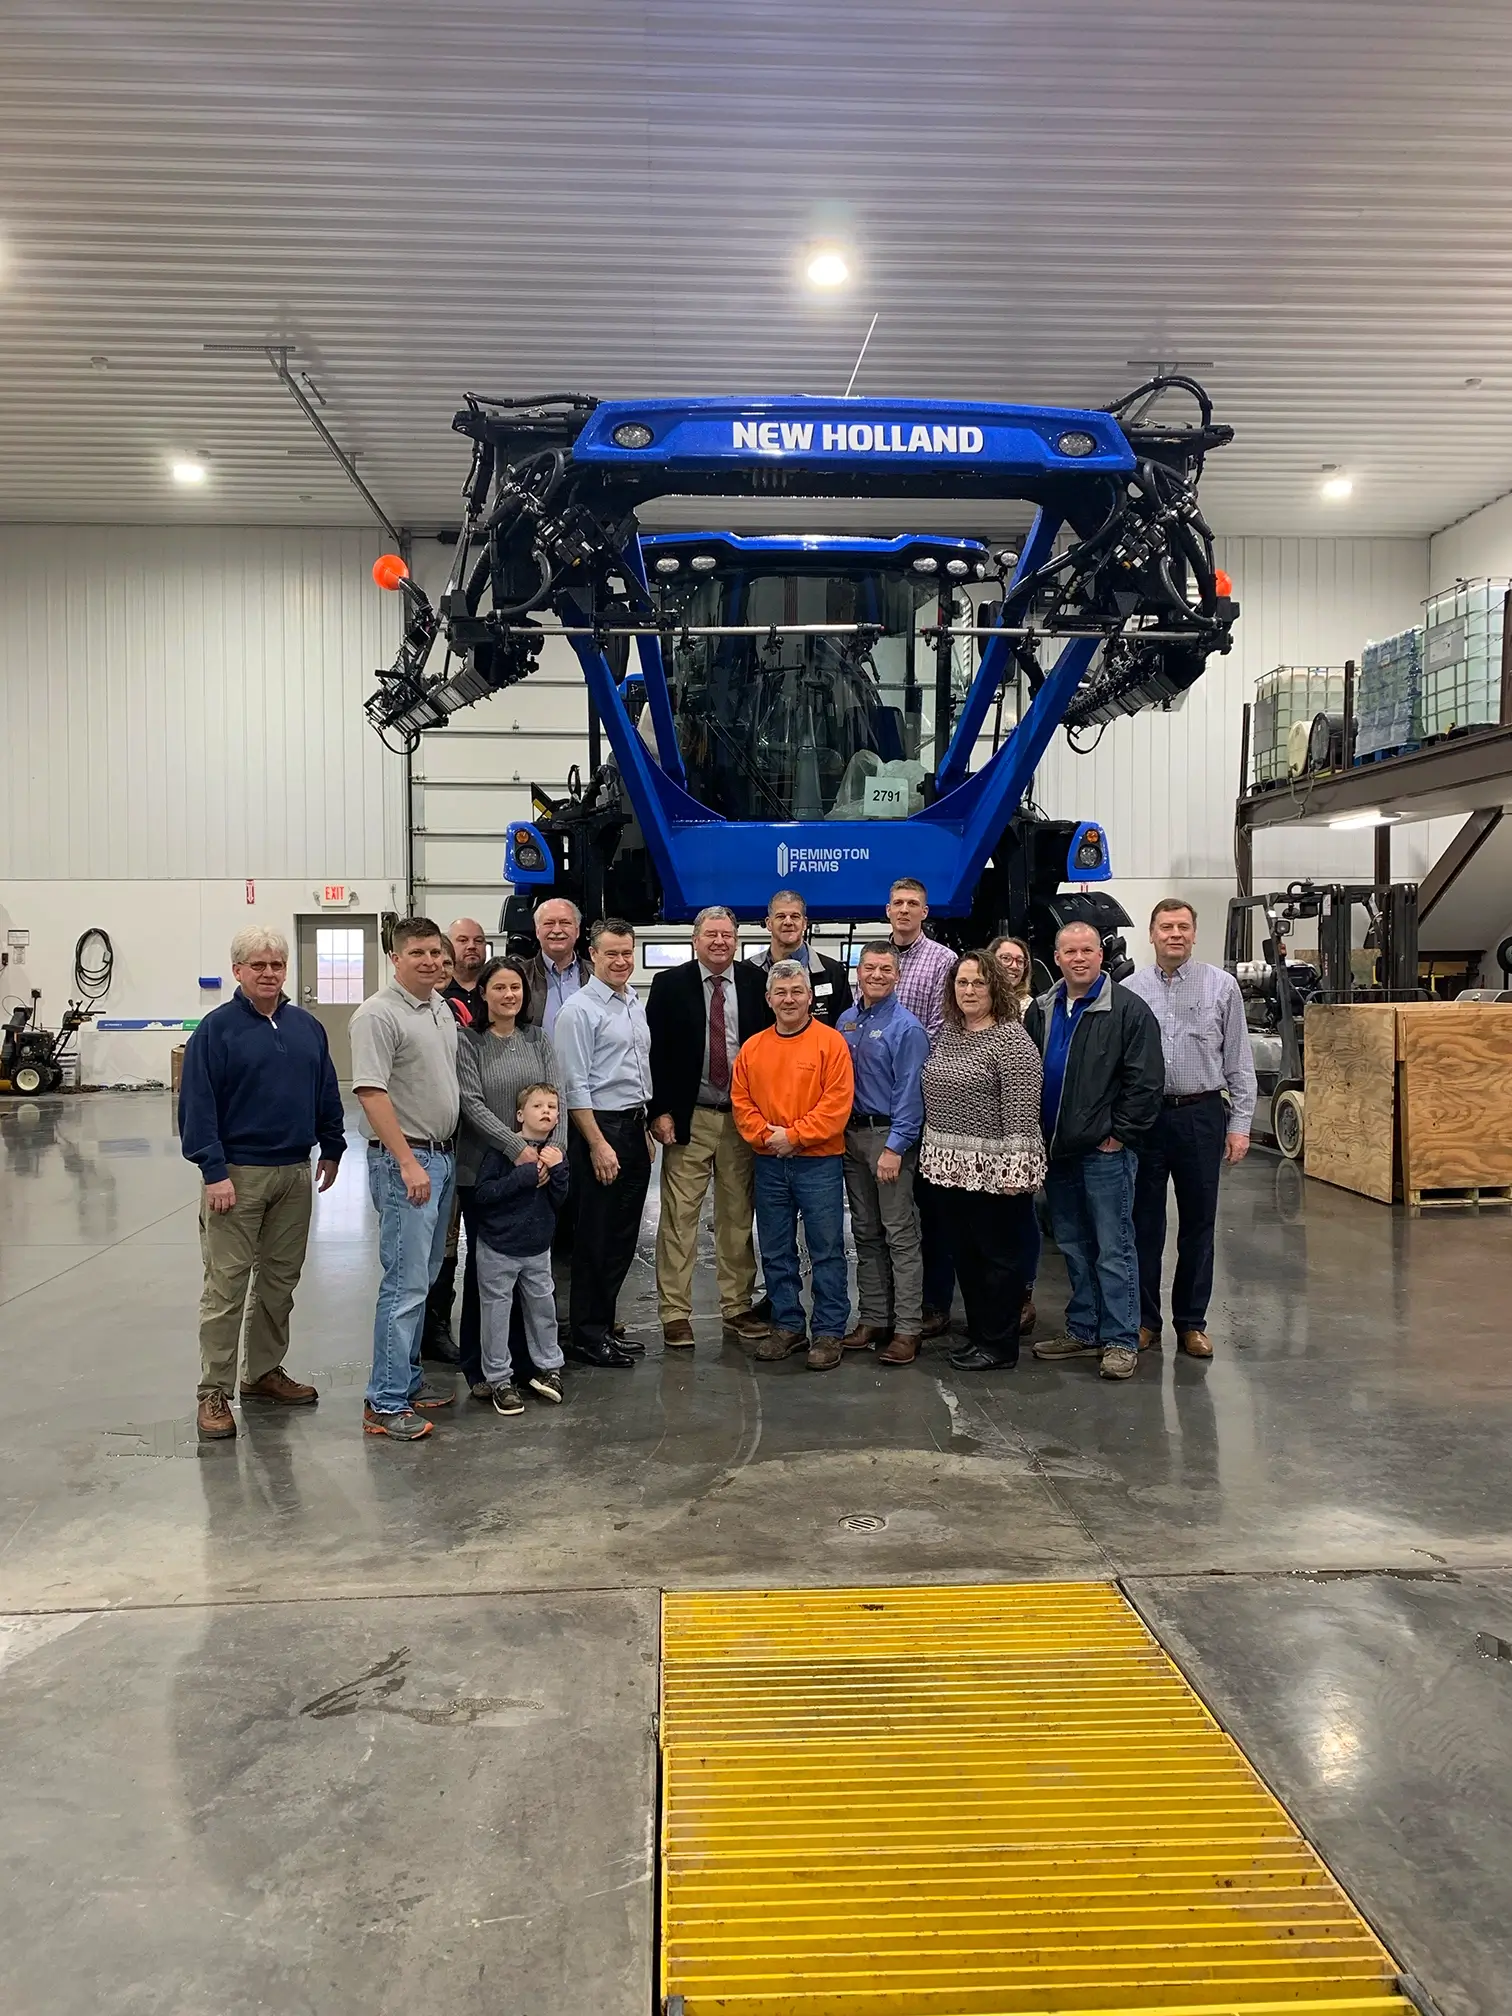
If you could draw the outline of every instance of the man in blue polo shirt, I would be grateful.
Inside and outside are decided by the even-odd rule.
[[[1031,1003],[1024,1024],[1044,1058],[1042,1125],[1049,1163],[1045,1194],[1055,1239],[1065,1261],[1070,1291],[1063,1334],[1032,1347],[1042,1360],[1099,1355],[1104,1378],[1131,1377],[1138,1366],[1139,1290],[1133,1215],[1137,1146],[1160,1116],[1164,1089],[1164,1064],[1159,1027],[1147,1005],[1103,973],[1102,943],[1094,926],[1073,922],[1057,934],[1055,956],[1063,978],[1053,990]]]
[[[850,1048],[855,1085],[853,1109],[845,1133],[844,1171],[856,1248],[859,1321],[842,1342],[853,1350],[880,1344],[879,1361],[892,1365],[909,1364],[917,1355],[923,1323],[923,1259],[914,1181],[923,1122],[921,1072],[931,1045],[925,1026],[898,1000],[899,957],[891,943],[880,941],[862,946],[857,971],[859,1003],[842,1013],[837,1026]]]
[[[185,1051],[179,1106],[181,1149],[202,1174],[201,1237],[205,1279],[200,1309],[201,1373],[197,1425],[200,1440],[228,1439],[238,1432],[229,1402],[244,1349],[240,1399],[290,1406],[315,1404],[317,1391],[284,1373],[291,1309],[305,1254],[312,1207],[310,1148],[319,1143],[316,1183],[322,1192],[334,1183],[345,1144],[342,1102],[324,1028],[316,1017],[284,998],[288,943],[277,931],[252,926],[236,935],[230,953],[238,992],[194,1029]]]

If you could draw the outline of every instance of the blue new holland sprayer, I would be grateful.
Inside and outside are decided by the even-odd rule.
[[[506,873],[519,895],[512,926],[548,891],[635,922],[686,920],[711,901],[760,918],[775,887],[797,888],[818,921],[880,917],[891,881],[906,873],[926,882],[935,924],[964,943],[1089,915],[1103,928],[1128,920],[1104,893],[1054,899],[1062,883],[1107,879],[1107,849],[1100,829],[1020,814],[1021,801],[1053,733],[1180,701],[1213,652],[1227,652],[1236,613],[1195,496],[1205,453],[1231,439],[1197,384],[1165,377],[1101,411],[889,399],[494,400],[470,396],[453,425],[474,442],[464,521],[446,587],[434,606],[393,556],[374,575],[409,598],[405,643],[366,708],[379,731],[404,743],[534,670],[548,635],[571,642],[612,755],[582,789],[561,800],[536,791],[534,819],[511,832]],[[832,538],[640,533],[637,511],[662,497],[1028,501],[1037,513],[1017,555],[955,537]],[[1008,684],[1023,692],[1024,710],[973,771],[972,762]],[[1151,409],[1169,391],[1196,402],[1190,425],[1159,422]],[[446,667],[426,672],[434,641],[445,633]]]

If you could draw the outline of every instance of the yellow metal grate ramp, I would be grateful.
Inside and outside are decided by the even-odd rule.
[[[663,1606],[662,1987],[667,2006],[691,2016],[1064,2016],[1413,2016],[1390,1958],[1291,1821],[1125,1601],[1107,1585],[1046,1585],[666,1595]]]

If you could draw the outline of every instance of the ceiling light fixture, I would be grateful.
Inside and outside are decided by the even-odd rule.
[[[1343,475],[1326,476],[1320,487],[1320,494],[1325,501],[1343,501],[1351,496],[1354,487],[1351,479]]]
[[[186,487],[202,486],[208,478],[208,470],[203,462],[186,458],[175,460],[171,466],[172,478],[176,483]]]
[[[805,269],[808,281],[816,288],[828,290],[842,286],[851,278],[850,265],[844,252],[836,245],[826,245],[812,249],[807,259]]]
[[[1378,809],[1371,809],[1327,822],[1329,830],[1340,831],[1364,830],[1396,822],[1401,815],[1382,812]]]

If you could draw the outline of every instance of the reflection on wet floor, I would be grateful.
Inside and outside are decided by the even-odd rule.
[[[651,1271],[655,1191],[621,1313],[649,1346],[633,1372],[569,1372],[566,1404],[505,1421],[461,1397],[426,1444],[400,1449],[360,1433],[377,1268],[373,1218],[357,1154],[316,1209],[290,1364],[322,1388],[314,1410],[241,1410],[237,1440],[199,1447],[193,1434],[199,1270],[196,1178],[179,1155],[166,1093],[0,1102],[0,1340],[8,1403],[0,1418],[0,1606],[46,1614],[128,1609],[56,1638],[34,1633],[0,1689],[0,1758],[31,1760],[40,1864],[73,1870],[47,1893],[80,1911],[129,1852],[105,1828],[98,1861],[63,1853],[55,1802],[78,1797],[53,1701],[102,1753],[136,1742],[148,1776],[110,1810],[196,1813],[238,1769],[242,1823],[274,1859],[218,1838],[217,1926],[241,1925],[244,1858],[286,1913],[298,1882],[339,1910],[275,1820],[288,1783],[233,1734],[227,1759],[182,1717],[229,1717],[236,1730],[350,1731],[360,1740],[329,1792],[391,1810],[364,1778],[372,1744],[402,1774],[427,1767],[387,1744],[511,1742],[557,1715],[580,1737],[611,1636],[634,1611],[637,1672],[654,1671],[656,1588],[1121,1577],[1380,1924],[1415,1959],[1448,2016],[1495,2010],[1512,1966],[1497,1900],[1512,1877],[1512,1760],[1504,1736],[1507,1662],[1478,1643],[1510,1644],[1512,1369],[1505,1314],[1512,1230],[1508,1217],[1408,1219],[1257,1154],[1224,1178],[1210,1364],[1151,1353],[1127,1386],[1100,1381],[1091,1361],[959,1374],[939,1347],[894,1370],[861,1353],[821,1376],[794,1360],[762,1368],[721,1332],[709,1265],[699,1272],[694,1353],[662,1354]],[[469,1889],[468,1919],[516,1924],[545,1907],[514,1863],[501,1898],[494,1878]],[[630,1955],[636,2010],[648,2005],[650,1959],[622,1915],[595,1924],[596,1952]],[[521,1799],[519,1751],[489,1765],[501,1811]],[[1052,1254],[1036,1291],[1043,1325],[1057,1323],[1065,1286]],[[181,1641],[151,1623],[184,1604],[212,1622]],[[6,1987],[32,1981],[0,1932],[0,1999]],[[372,1985],[322,2006],[343,2016],[383,2004]],[[567,1631],[558,1601],[585,1635],[553,1652],[531,1630]],[[387,1863],[374,1883],[403,1896],[431,1894]],[[295,2007],[277,1973],[260,1977],[266,2006]],[[446,1764],[460,1786],[479,1755],[464,1746]],[[523,1635],[501,1661],[490,1648],[517,1623]],[[82,1985],[47,2014],[89,2008]],[[613,1898],[628,1872],[582,1885]],[[394,1923],[386,1893],[363,1923]],[[561,1855],[596,1854],[568,1829]],[[646,1815],[615,1819],[643,1843]],[[579,1975],[576,2007],[601,2006]]]

